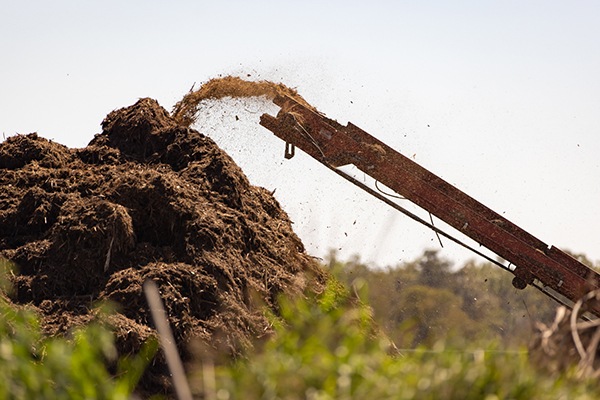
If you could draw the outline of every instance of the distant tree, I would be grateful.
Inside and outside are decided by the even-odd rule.
[[[399,306],[396,310],[395,320],[401,323],[404,322],[404,326],[412,326],[413,335],[409,344],[406,340],[396,345],[415,347],[421,345],[432,346],[436,341],[456,336],[463,340],[473,339],[477,332],[474,322],[470,320],[466,313],[461,309],[462,299],[447,289],[429,287],[422,285],[416,285],[405,289],[400,293]],[[412,324],[406,322],[414,322]]]
[[[511,283],[513,275],[488,262],[478,264],[474,261],[469,261],[460,269],[456,271],[457,281],[455,293],[463,298],[463,309],[472,320],[482,323],[490,336],[494,336],[507,344],[525,344],[529,339],[536,322],[549,323],[553,321],[557,304],[551,299],[533,287],[528,287],[523,290],[515,289]]]
[[[338,260],[334,251],[328,258],[330,271],[349,287],[359,282],[368,284],[368,298],[375,320],[398,346],[429,345],[443,337],[449,342],[457,344],[462,341],[493,340],[506,346],[515,347],[526,345],[529,341],[535,322],[552,323],[557,304],[534,288],[529,287],[524,290],[517,290],[511,285],[512,274],[488,262],[479,263],[472,260],[455,270],[451,262],[439,257],[438,251],[427,250],[417,259],[392,267],[380,268],[362,263],[357,255],[346,262]]]
[[[417,265],[420,272],[419,283],[426,286],[437,288],[442,288],[447,287],[452,284],[453,276],[451,269],[452,263],[447,260],[443,260],[438,257],[438,250],[426,250],[423,254],[420,259],[417,260]]]

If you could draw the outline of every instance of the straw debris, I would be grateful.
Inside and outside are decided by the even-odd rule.
[[[179,124],[185,126],[190,126],[196,122],[201,103],[206,100],[213,100],[228,97],[238,98],[241,97],[256,97],[265,96],[272,99],[278,95],[287,95],[310,109],[317,110],[305,101],[303,97],[298,94],[296,90],[288,87],[281,83],[276,83],[264,80],[255,82],[244,80],[238,77],[230,76],[223,77],[211,79],[194,92],[194,87],[174,107],[172,113],[173,119]]]

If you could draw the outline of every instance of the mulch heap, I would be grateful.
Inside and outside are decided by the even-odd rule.
[[[146,98],[129,107],[111,112],[102,123],[103,130],[84,149],[71,149],[33,134],[10,137],[0,145],[0,255],[18,265],[19,274],[11,278],[14,288],[9,301],[34,307],[42,318],[44,331],[50,335],[63,334],[96,318],[95,304],[106,299],[117,304],[117,313],[109,319],[116,328],[118,350],[123,354],[137,352],[144,341],[155,332],[142,290],[143,281],[150,278],[158,284],[180,352],[185,360],[191,358],[187,344],[197,339],[235,354],[270,329],[254,298],[275,308],[277,295],[300,293],[308,287],[318,290],[325,276],[317,263],[305,253],[302,243],[292,230],[289,218],[268,190],[250,185],[239,166],[209,138],[176,121],[154,100]],[[143,382],[147,393],[168,392],[170,383],[163,357],[159,353]]]

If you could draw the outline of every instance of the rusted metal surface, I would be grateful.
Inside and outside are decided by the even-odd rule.
[[[273,101],[282,108],[276,118],[263,113],[260,123],[286,142],[286,159],[293,156],[296,146],[319,161],[329,166],[337,167],[351,163],[362,171],[508,261],[515,266],[513,285],[521,290],[536,279],[574,302],[589,291],[599,287],[600,275],[577,260],[556,248],[546,244],[479,202],[351,123],[344,126],[305,107],[288,97],[279,96]],[[591,310],[600,317],[600,309]]]

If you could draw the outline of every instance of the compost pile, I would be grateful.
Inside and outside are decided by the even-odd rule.
[[[197,339],[235,354],[255,337],[263,335],[270,329],[255,299],[274,308],[279,293],[299,293],[310,287],[317,290],[324,274],[316,262],[305,253],[302,243],[292,230],[290,220],[269,191],[251,185],[239,167],[209,138],[172,118],[156,101],[145,97],[132,106],[111,112],[102,123],[103,130],[84,149],[71,149],[33,134],[10,137],[0,145],[0,255],[16,264],[19,272],[11,278],[14,288],[9,300],[16,304],[29,304],[42,316],[45,332],[54,336],[96,319],[95,303],[106,299],[117,304],[117,313],[109,318],[117,332],[117,345],[121,354],[135,353],[154,330],[142,289],[144,280],[151,279],[158,284],[180,352],[185,360],[190,358],[188,344]],[[159,353],[144,380],[147,393],[168,392],[170,384],[164,360]]]

